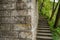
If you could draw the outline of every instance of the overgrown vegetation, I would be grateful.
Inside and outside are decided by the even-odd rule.
[[[56,15],[58,11],[58,6],[57,8],[51,21],[48,20],[50,19],[52,12],[53,2],[52,2],[49,0],[45,0],[41,9],[41,2],[42,4],[43,0],[38,0],[38,5],[39,15],[42,15],[46,17],[50,26],[50,28],[52,31],[53,35],[53,39],[56,40],[60,40],[60,18],[59,20],[59,24],[58,22],[57,28],[53,28],[54,22],[55,24]],[[55,3],[55,7],[56,5],[58,3]]]

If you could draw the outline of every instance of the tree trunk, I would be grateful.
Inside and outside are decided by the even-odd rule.
[[[52,14],[50,18],[50,20],[51,20],[54,14],[54,10],[55,0],[54,0],[52,10]]]
[[[58,23],[60,16],[60,3],[59,5],[58,12],[56,16],[55,25],[54,23],[54,28],[57,28]]]

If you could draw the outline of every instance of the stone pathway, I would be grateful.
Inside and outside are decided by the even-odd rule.
[[[51,32],[47,21],[46,18],[45,19],[42,15],[41,17],[40,15],[39,20],[37,31],[37,38],[35,39],[40,40],[53,40],[52,37],[52,33]]]

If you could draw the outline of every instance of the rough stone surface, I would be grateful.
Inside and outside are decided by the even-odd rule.
[[[36,11],[35,8],[35,0],[34,1],[24,0],[0,0],[0,5],[1,3],[0,8],[0,40],[32,40],[36,37],[34,37],[36,33],[35,34],[36,30],[35,32],[37,26],[37,22],[38,16],[37,12],[34,11]]]

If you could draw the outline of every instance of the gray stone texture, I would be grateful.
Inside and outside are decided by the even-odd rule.
[[[25,2],[21,0],[0,0],[0,5],[1,3],[0,8],[0,40],[32,40],[32,35],[31,28],[32,30],[31,25],[31,16],[27,15],[28,13],[28,9]]]

